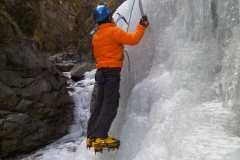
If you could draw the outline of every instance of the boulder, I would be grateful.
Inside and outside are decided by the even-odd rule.
[[[62,72],[68,72],[77,64],[71,63],[56,63],[55,65],[58,70]]]
[[[93,70],[95,67],[95,65],[91,63],[87,62],[83,62],[83,63],[78,64],[71,69],[70,73],[71,75],[71,79],[76,82],[81,80],[84,79],[84,75],[86,71],[87,72]]]

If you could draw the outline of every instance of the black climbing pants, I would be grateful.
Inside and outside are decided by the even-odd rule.
[[[95,79],[98,84],[98,90],[96,102],[88,122],[88,126],[87,135],[100,138],[104,138],[104,139],[108,137],[108,133],[112,123],[117,114],[117,110],[119,105],[120,92],[119,94],[120,80],[120,76],[121,68],[101,68],[103,69],[98,69],[95,76]]]

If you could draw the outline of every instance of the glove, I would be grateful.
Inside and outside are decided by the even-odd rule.
[[[148,27],[149,23],[148,19],[146,15],[142,16],[142,18],[140,20],[139,24],[145,27]]]

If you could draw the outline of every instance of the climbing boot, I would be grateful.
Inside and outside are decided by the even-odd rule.
[[[86,145],[89,150],[92,146],[92,142],[93,142],[97,139],[95,137],[89,136],[88,136],[86,140]]]
[[[95,138],[97,139],[93,142],[92,141],[92,146],[94,149],[95,153],[98,152],[103,152],[101,151],[105,148],[109,150],[115,150],[119,148],[120,146],[120,141],[116,139],[111,137],[107,137],[106,139],[99,138]]]

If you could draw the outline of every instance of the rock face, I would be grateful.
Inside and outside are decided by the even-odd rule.
[[[104,2],[108,2],[109,8],[114,12],[119,5],[126,0],[93,0],[89,1],[85,0],[39,0],[40,14],[39,13],[40,19],[39,24],[34,32],[34,36],[42,50],[47,51],[52,54],[65,51],[71,52],[75,54],[80,54],[81,58],[86,60],[89,62],[93,62],[91,39],[90,32],[95,25],[92,14],[94,9],[100,4],[104,4]]]
[[[40,10],[40,0],[10,0],[1,0],[0,3],[0,73],[0,146],[1,156],[6,156],[18,153],[30,151],[44,145],[48,144],[58,138],[68,133],[68,127],[72,122],[73,117],[72,110],[74,106],[70,97],[65,87],[65,82],[60,73],[50,61],[44,58],[37,46],[37,42],[34,40],[33,35],[38,22],[40,18],[39,14]]]
[[[71,43],[72,31],[75,25],[75,18],[76,18],[79,11],[80,5],[81,0],[41,0],[40,3],[40,20],[34,34],[35,37],[39,43],[41,48],[46,51],[53,53],[58,51],[62,51],[66,49],[70,44]]]

